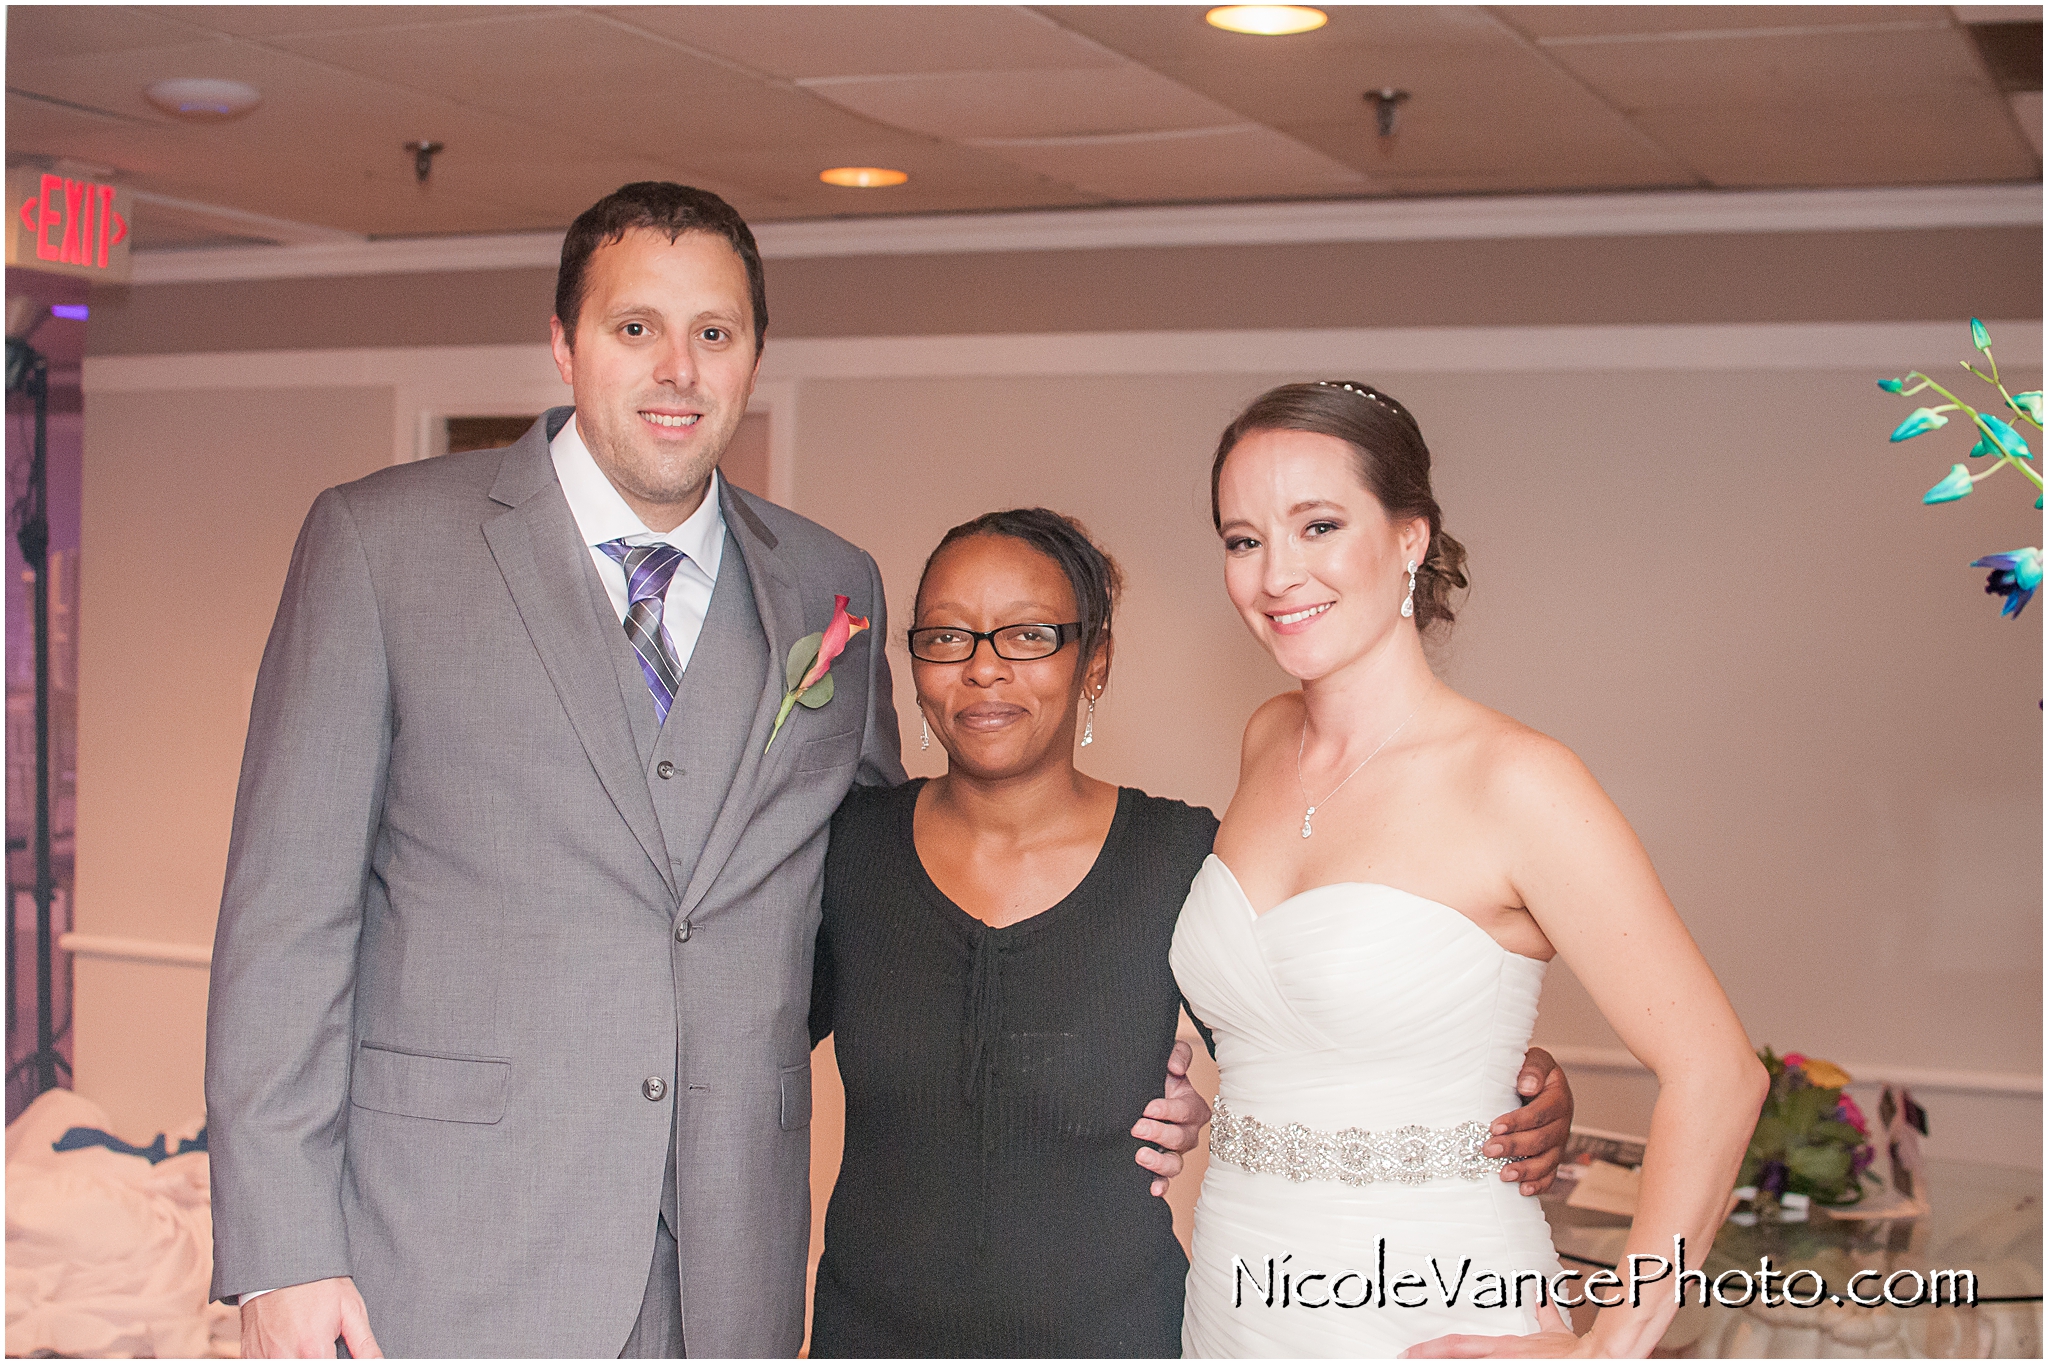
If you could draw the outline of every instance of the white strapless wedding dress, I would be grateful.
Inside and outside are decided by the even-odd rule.
[[[1211,855],[1194,881],[1172,942],[1171,965],[1191,1008],[1215,1033],[1221,1083],[1209,1165],[1196,1210],[1183,1339],[1185,1355],[1217,1357],[1385,1356],[1444,1333],[1521,1334],[1537,1330],[1535,1275],[1554,1276],[1558,1266],[1541,1208],[1476,1153],[1487,1123],[1518,1105],[1514,1085],[1536,1014],[1545,964],[1505,950],[1472,921],[1447,906],[1381,884],[1349,883],[1312,888],[1257,916],[1229,868]]]

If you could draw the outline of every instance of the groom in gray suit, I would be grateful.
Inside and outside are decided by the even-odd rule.
[[[213,962],[207,1061],[218,1298],[243,1301],[245,1352],[410,1355],[681,1355],[794,1355],[803,1335],[811,1071],[806,1021],[828,819],[851,784],[901,781],[882,582],[871,556],[815,524],[731,486],[715,473],[754,383],[767,316],[760,258],[746,224],[714,194],[644,182],[612,194],[577,219],[564,244],[552,344],[575,405],[550,411],[513,446],[391,468],[319,496],[299,538],[254,697]],[[800,707],[773,733],[792,645],[832,624],[836,598],[869,622],[831,666],[830,702]]]

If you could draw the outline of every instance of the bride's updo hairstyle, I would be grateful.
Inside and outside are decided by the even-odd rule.
[[[1442,513],[1430,486],[1431,457],[1415,419],[1397,400],[1359,381],[1327,381],[1283,385],[1256,398],[1222,433],[1211,470],[1212,519],[1220,533],[1220,478],[1227,457],[1243,438],[1260,430],[1294,430],[1334,437],[1351,446],[1359,479],[1395,522],[1424,518],[1430,531],[1425,560],[1418,567],[1414,591],[1415,623],[1419,631],[1454,621],[1451,594],[1467,587],[1464,546],[1441,530]]]
[[[915,601],[921,600],[925,580],[938,556],[957,541],[984,535],[1004,536],[1024,542],[1057,563],[1070,584],[1081,623],[1076,685],[1081,685],[1093,656],[1110,636],[1112,613],[1122,593],[1122,574],[1115,561],[1092,540],[1083,525],[1072,518],[1042,507],[991,512],[948,530],[931,553],[921,573]]]

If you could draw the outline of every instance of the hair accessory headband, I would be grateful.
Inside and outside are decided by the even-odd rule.
[[[1368,386],[1354,385],[1348,381],[1316,381],[1316,386],[1335,388],[1350,392],[1390,407],[1397,411],[1401,410],[1389,398]]]

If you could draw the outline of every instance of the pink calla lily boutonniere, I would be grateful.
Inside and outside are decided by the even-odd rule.
[[[854,635],[869,628],[870,623],[866,617],[850,615],[846,609],[850,599],[847,595],[835,595],[834,613],[826,630],[802,637],[792,645],[786,664],[786,690],[768,742],[769,748],[796,705],[816,710],[828,703],[834,694],[834,682],[829,670]]]

